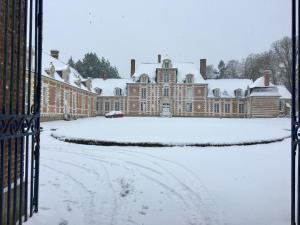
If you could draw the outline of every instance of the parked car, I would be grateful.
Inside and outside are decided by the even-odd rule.
[[[105,117],[108,118],[117,118],[124,117],[124,113],[121,111],[112,111],[110,112],[105,114]]]

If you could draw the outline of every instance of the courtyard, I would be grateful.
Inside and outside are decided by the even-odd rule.
[[[218,224],[227,225],[267,225],[265,224],[282,225],[289,223],[290,201],[290,158],[289,119],[210,119],[188,118],[138,118],[106,119],[102,117],[98,117],[68,122],[61,121],[42,123],[41,153],[40,208],[39,214],[29,221],[29,225],[70,225],[75,224],[132,225],[213,225]],[[266,140],[282,138],[283,140],[268,144],[225,147],[187,147],[183,146],[164,148],[153,148],[82,145],[63,142],[65,137],[126,142],[149,141],[183,144],[190,143],[231,143]],[[53,138],[53,134],[60,137],[60,140]]]

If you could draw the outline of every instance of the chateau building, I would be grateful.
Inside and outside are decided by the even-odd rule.
[[[85,79],[73,68],[59,60],[59,52],[56,50],[52,50],[50,54],[43,53],[42,78],[41,117],[42,121],[58,120],[65,119],[74,119],[83,117],[96,116],[97,113],[96,108],[97,97],[98,93],[97,94],[98,89],[92,86],[92,80],[89,78]]]
[[[99,89],[99,94],[97,98],[97,112],[101,115],[113,110],[122,110],[128,116],[167,116],[200,117],[230,117],[234,118],[263,117],[272,117],[285,116],[289,115],[291,95],[285,87],[273,85],[270,81],[271,71],[266,70],[262,76],[254,82],[248,79],[206,79],[206,60],[201,58],[199,70],[193,63],[176,63],[169,59],[162,60],[159,54],[157,63],[142,63],[136,70],[134,58],[131,61],[131,79],[111,79],[107,80],[99,79],[93,79],[92,81]]]

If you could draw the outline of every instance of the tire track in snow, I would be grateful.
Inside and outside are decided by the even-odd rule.
[[[183,188],[189,191],[191,195],[195,197],[197,201],[196,202],[194,198],[192,200],[199,210],[203,215],[204,218],[210,225],[213,219],[214,220],[214,224],[219,224],[224,220],[222,215],[217,216],[218,215],[219,210],[218,209],[215,202],[211,197],[211,196],[201,180],[196,174],[184,166],[179,163],[166,159],[160,157],[154,156],[150,154],[138,151],[123,149],[117,148],[113,148],[115,151],[112,152],[117,152],[118,154],[130,155],[144,160],[150,162],[154,164],[162,169],[175,179]],[[181,168],[187,172],[192,177],[197,180],[198,184],[200,184],[202,191],[202,193],[205,193],[208,197],[204,200],[211,202],[208,207],[203,201],[200,195],[195,191],[182,182],[180,179],[167,169],[160,164],[151,160],[146,159],[136,155],[140,155],[145,156],[163,161],[164,161],[171,164]],[[206,212],[202,212],[204,207]],[[210,217],[206,217],[209,216],[205,214],[210,214]],[[104,149],[107,151],[111,152],[111,151]],[[218,217],[218,219],[215,218],[216,216]],[[124,154],[124,152],[128,152],[126,153]]]
[[[139,169],[143,169],[149,172],[151,172],[157,175],[157,174],[163,177],[163,181],[164,180],[166,179],[162,176],[162,173],[158,171],[153,169],[134,162],[130,162],[127,158],[125,161],[121,159],[113,157],[110,158],[113,159],[117,160],[126,164],[129,164],[138,168],[139,173],[140,173],[142,177],[155,183],[159,185],[169,192],[169,194],[180,200],[186,208],[185,212],[187,212],[192,209],[191,208],[187,202],[182,195],[175,191],[173,188],[162,182],[141,172],[140,171]],[[75,152],[65,151],[58,151],[68,154],[72,154],[80,156],[94,156],[92,157],[94,158],[85,158],[88,159],[98,161],[98,162],[103,163],[103,160],[100,160],[93,157],[99,157],[101,156],[97,156],[89,154]],[[114,166],[118,166],[123,168],[125,167],[121,165],[116,163],[112,163],[107,161],[104,161],[110,165]],[[114,189],[113,188],[111,181],[109,181],[110,185],[110,188]],[[108,173],[107,169],[103,169],[107,172],[108,177],[109,177],[109,173]],[[116,225],[113,223],[111,223],[111,225]],[[190,218],[191,216],[192,215],[187,216]],[[116,221],[114,220],[114,218],[112,222]]]
[[[89,203],[89,208],[88,213],[85,209],[86,218],[89,222],[88,223],[89,225],[93,225],[95,224],[94,217],[93,213],[95,205],[94,202],[94,195],[92,191],[81,182],[68,173],[62,172],[62,171],[47,165],[43,164],[41,164],[42,167],[47,168],[57,173],[66,177],[66,178],[71,180],[86,193],[90,196],[88,197],[86,197]]]
[[[139,151],[129,150],[125,148],[120,148],[110,147],[109,150],[101,147],[101,152],[104,151],[111,153],[114,153],[126,155],[128,157],[134,157],[142,159],[157,166],[163,170],[171,177],[177,182],[178,182],[182,189],[189,193],[188,195],[191,200],[198,209],[197,211],[203,213],[204,207],[206,212],[212,210],[208,210],[208,208],[202,200],[201,196],[195,191],[182,182],[179,178],[169,171],[169,170],[150,159],[153,159],[166,162],[171,164],[182,169],[191,175],[190,176],[197,180],[198,184],[203,188],[205,187],[197,175],[196,175],[191,171],[187,168],[180,164],[176,162]],[[124,162],[131,165],[135,166],[139,168],[145,169],[151,172],[156,173],[156,175],[162,175],[164,174],[152,168],[126,160],[115,158],[116,159],[124,163]],[[76,152],[76,154],[99,158],[99,154],[95,155],[96,154],[90,154],[80,153]],[[106,164],[112,165],[112,163],[107,161]],[[211,219],[206,218],[207,221],[210,221]],[[216,220],[214,224],[219,224]],[[214,201],[210,198],[209,198],[212,203]],[[97,148],[88,148],[92,150]],[[62,152],[59,149],[58,152]],[[211,209],[212,204],[210,204]],[[73,150],[72,154],[74,154]],[[213,215],[216,216],[216,214]],[[207,203],[207,198],[206,201]]]

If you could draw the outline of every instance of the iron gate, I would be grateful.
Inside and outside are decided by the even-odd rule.
[[[0,0],[0,77],[0,160],[0,224],[7,225],[21,224],[38,211],[39,175],[40,128],[41,65],[42,37],[42,22],[43,0]]]
[[[300,61],[299,53],[300,39],[300,5],[300,1],[292,0],[292,58],[292,66],[291,70],[292,78],[292,100],[291,123],[292,130],[291,135],[292,139],[291,144],[291,198],[291,225],[300,225],[300,191],[300,179],[299,181],[300,167],[299,165],[300,159],[299,147],[300,143],[300,134],[299,136],[300,128],[300,81],[299,77]],[[298,30],[298,39],[297,36],[297,28]]]

